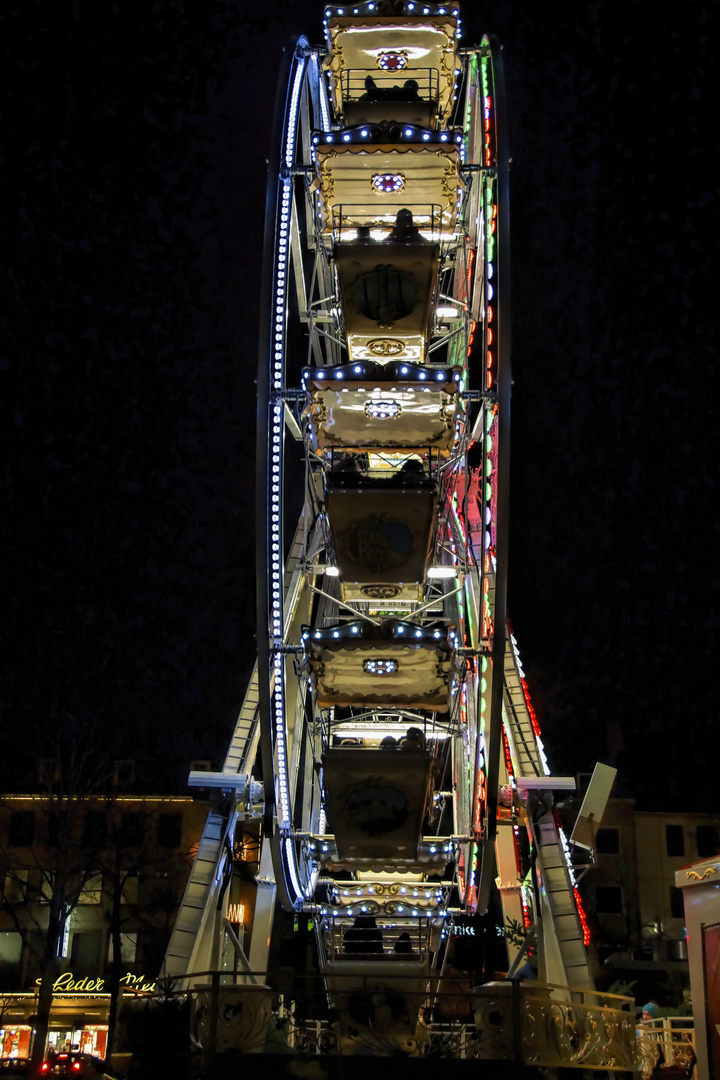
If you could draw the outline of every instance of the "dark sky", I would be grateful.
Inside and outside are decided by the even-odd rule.
[[[3,454],[2,564],[4,568],[1,717],[2,786],[17,783],[57,730],[95,740],[115,756],[137,756],[148,781],[179,782],[191,758],[222,759],[254,655],[253,484],[258,287],[265,177],[277,69],[283,44],[298,31],[320,42],[323,7],[305,2],[34,3],[3,9],[3,339],[0,365]],[[635,795],[643,808],[717,809],[712,775],[718,611],[716,361],[712,297],[716,207],[708,5],[692,0],[670,16],[636,2],[579,4],[557,16],[547,4],[498,2],[467,10],[466,45],[495,32],[504,44],[512,155],[513,417],[510,611],[554,772],[589,771],[597,758],[620,765],[619,793]]]

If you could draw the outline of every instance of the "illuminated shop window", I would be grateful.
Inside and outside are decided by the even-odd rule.
[[[387,173],[388,174],[375,174],[372,178],[371,183],[373,190],[379,193],[396,193],[402,191],[405,185],[405,179],[403,175]]]

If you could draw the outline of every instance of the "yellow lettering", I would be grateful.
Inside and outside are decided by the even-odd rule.
[[[101,992],[104,987],[105,979],[98,977],[94,979],[88,977],[84,977],[76,981],[72,972],[65,972],[57,978],[53,984],[53,992],[58,993],[85,992]],[[41,980],[37,979],[35,984],[39,985]]]
[[[92,992],[100,993],[104,991],[106,979],[99,977],[92,978],[87,976],[76,980],[73,972],[68,971],[60,975],[53,983],[53,993]],[[120,979],[120,983],[139,992],[148,993],[156,990],[156,982],[145,982],[146,976],[128,973]],[[38,987],[41,983],[41,979],[37,978],[34,982]]]

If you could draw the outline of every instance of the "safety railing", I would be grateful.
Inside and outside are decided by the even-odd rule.
[[[399,208],[396,200],[393,205],[370,205],[366,202],[359,204],[336,204],[332,206],[332,228],[333,240],[345,242],[351,241],[373,243],[392,242],[413,243],[439,242],[443,234],[454,227],[456,215],[438,204],[422,204],[406,203],[400,208],[401,214],[398,221]],[[409,217],[402,211],[409,211]]]
[[[547,1068],[564,1067],[611,1073],[637,1071],[638,1056],[633,999],[536,983],[504,981],[474,987],[468,974],[439,975],[426,969],[393,973],[393,963],[380,965],[368,955],[366,967],[358,956],[347,974],[334,964],[331,972],[297,976],[290,986],[264,973],[256,973],[257,983],[251,983],[249,975],[239,976],[224,972],[203,972],[190,977],[196,984],[183,995],[190,1030],[179,1040],[197,1060],[196,1076],[211,1075],[224,1055],[283,1052],[307,1056],[361,1054],[376,1056],[437,1057],[483,1061],[500,1060]]]
[[[376,66],[371,69],[362,69],[356,68],[343,70],[340,77],[341,100],[344,108],[349,103],[360,102],[367,104],[409,102],[424,102],[432,105],[435,110],[439,102],[440,72],[435,68],[413,68],[407,72],[402,69],[384,71]]]
[[[673,1067],[679,1070],[684,1070],[688,1078],[696,1075],[694,1068],[696,1060],[694,1022],[691,1016],[675,1016],[640,1022],[637,1026],[637,1040],[641,1070],[643,1078],[651,1076],[655,1069]]]

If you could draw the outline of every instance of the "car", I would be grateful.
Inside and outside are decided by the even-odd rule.
[[[55,1055],[54,1059],[44,1062],[40,1072],[40,1077],[72,1077],[81,1080],[88,1078],[92,1080],[113,1080],[110,1074],[106,1072],[106,1066],[103,1060],[88,1053],[76,1051],[63,1051]]]
[[[23,1056],[13,1057],[5,1056],[0,1059],[0,1077],[8,1078],[17,1077],[28,1077],[30,1074],[30,1058]]]

